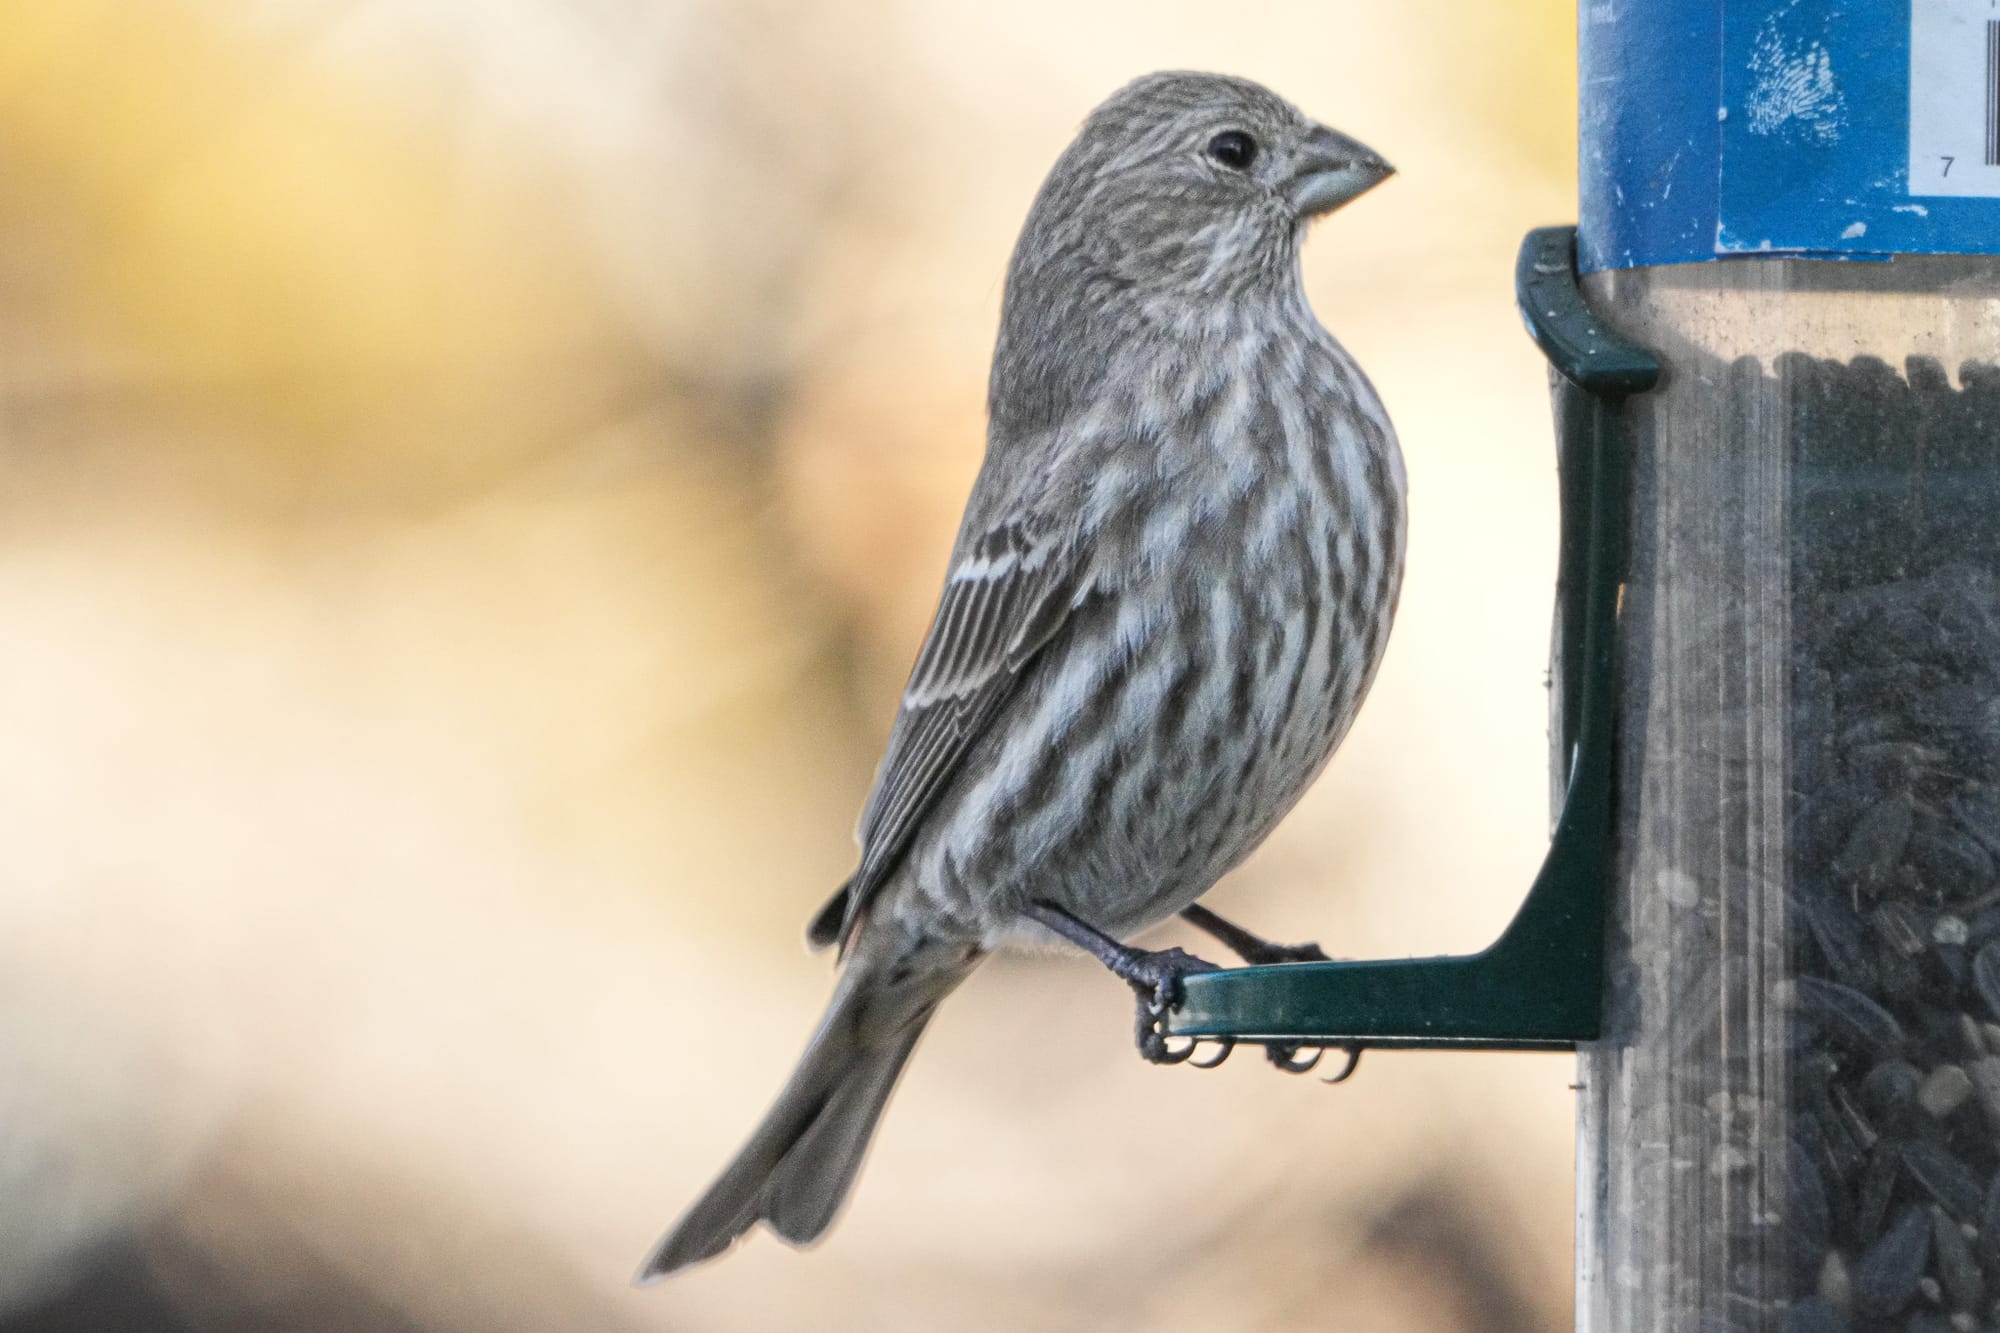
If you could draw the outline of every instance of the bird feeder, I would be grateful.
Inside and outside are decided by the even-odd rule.
[[[1622,630],[1616,850],[1604,1038],[1583,1048],[1579,1236],[1580,1327],[1595,1330],[1988,1329],[2000,1310],[2000,810],[2000,259],[2000,13],[1983,0],[1918,0],[1900,6],[1682,3],[1583,10],[1582,266],[1595,308],[1664,362],[1662,386],[1630,404],[1632,553]],[[1661,82],[1660,50],[1718,57]]]
[[[1581,7],[1581,216],[1573,259],[1560,232],[1533,235],[1521,259],[1521,309],[1554,366],[1563,499],[1553,730],[1562,794],[1550,855],[1514,923],[1490,950],[1467,958],[1289,965],[1189,977],[1175,1032],[1324,1044],[1579,1049],[1578,1327],[1598,1333],[1981,1331],[2000,1327],[2000,264],[2000,18],[1989,0],[1913,0],[1906,6],[1655,0]]]

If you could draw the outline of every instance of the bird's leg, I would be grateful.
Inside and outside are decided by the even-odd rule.
[[[1213,936],[1249,964],[1258,965],[1331,960],[1314,941],[1291,945],[1275,944],[1225,919],[1205,907],[1194,905],[1183,910],[1182,917],[1192,925]],[[1266,1042],[1266,1055],[1276,1067],[1287,1072],[1302,1073],[1314,1069],[1328,1047],[1307,1048],[1296,1042]],[[1342,1082],[1351,1075],[1360,1058],[1360,1047],[1353,1045],[1340,1046],[1348,1057],[1347,1066],[1331,1082]]]
[[[1223,918],[1205,907],[1195,905],[1182,910],[1181,917],[1198,929],[1214,937],[1249,964],[1258,965],[1331,960],[1315,942],[1286,945],[1273,943]]]
[[[1091,954],[1132,988],[1138,997],[1137,1045],[1142,1057],[1152,1063],[1177,1064],[1189,1059],[1198,1043],[1192,1042],[1184,1049],[1169,1048],[1163,1031],[1165,1016],[1182,999],[1181,979],[1189,974],[1219,970],[1215,966],[1176,947],[1152,952],[1123,944],[1050,902],[1036,901],[1029,904],[1023,914]],[[1208,1065],[1219,1063],[1227,1054],[1227,1049]]]

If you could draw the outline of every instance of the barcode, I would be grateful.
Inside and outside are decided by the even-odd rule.
[[[1989,166],[2000,166],[2000,20],[1988,19],[1986,23],[1985,64],[1985,142],[1984,163]]]
[[[1993,0],[1910,0],[1909,137],[1907,192],[1910,196],[2000,197],[2000,20]]]

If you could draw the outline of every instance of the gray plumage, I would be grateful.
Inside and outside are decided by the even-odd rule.
[[[818,1238],[847,1192],[899,1070],[935,1007],[986,954],[1020,936],[1050,937],[1021,916],[1030,901],[1046,901],[1107,934],[1123,935],[1185,909],[1261,841],[1319,771],[1350,725],[1383,651],[1399,587],[1404,543],[1403,467],[1390,424],[1367,379],[1311,314],[1299,277],[1299,244],[1305,225],[1389,174],[1377,157],[1250,81],[1173,72],[1136,80],[1095,110],[1054,167],[1035,201],[1011,261],[989,392],[989,437],[929,637],[920,652],[860,827],[861,865],[809,929],[816,945],[841,944],[845,967],[826,1017],[779,1100],[736,1160],[661,1243],[640,1274],[653,1279],[720,1252],[759,1219],[797,1245]]]

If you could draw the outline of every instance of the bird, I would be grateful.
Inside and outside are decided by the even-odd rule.
[[[840,971],[824,1016],[781,1094],[735,1158],[649,1254],[635,1280],[648,1283],[718,1255],[759,1222],[794,1247],[816,1242],[844,1203],[899,1075],[937,1007],[987,955],[1003,948],[1081,946],[1134,988],[1142,1056],[1172,1064],[1163,1021],[1186,976],[1215,966],[1182,949],[1140,950],[1120,938],[1179,914],[1253,963],[1326,957],[1315,945],[1271,945],[1195,901],[1262,841],[1322,769],[1350,726],[1381,661],[1401,586],[1406,526],[1403,458],[1382,401],[1355,361],[1314,316],[1303,287],[1299,254],[1306,227],[1394,174],[1379,155],[1247,78],[1173,70],[1135,79],[1090,113],[1037,192],[1008,265],[989,384],[987,449],[964,511],[935,616],[914,663],[858,828],[859,868],[809,924],[810,944],[838,948]]]

